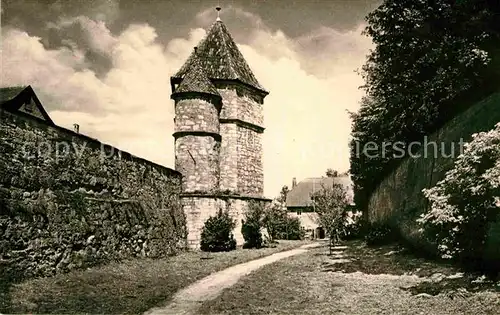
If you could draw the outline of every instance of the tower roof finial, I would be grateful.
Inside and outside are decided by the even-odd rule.
[[[216,7],[217,14],[217,18],[216,21],[221,21],[220,16],[221,7],[220,4]]]

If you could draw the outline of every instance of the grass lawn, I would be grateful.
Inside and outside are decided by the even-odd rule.
[[[433,262],[413,256],[396,246],[385,246],[374,249],[368,248],[358,241],[352,241],[345,244],[349,247],[342,252],[342,257],[328,255],[328,247],[313,249],[304,254],[297,256],[266,266],[244,278],[233,287],[224,291],[219,297],[202,305],[198,314],[385,314],[498,314],[500,310],[500,294],[495,283],[474,284],[469,282],[476,276],[466,274],[458,279],[458,270],[449,265]],[[340,258],[352,260],[349,262],[334,263]]]
[[[176,291],[212,273],[226,268],[230,266],[296,247],[308,243],[307,241],[279,241],[278,247],[255,250],[240,249],[230,252],[222,253],[185,252],[175,256],[163,259],[138,259],[115,263],[80,271],[76,271],[47,278],[35,279],[20,283],[11,285],[0,304],[0,313],[48,313],[67,314],[71,313],[112,314],[136,314],[141,313],[153,307],[161,305],[170,299]]]

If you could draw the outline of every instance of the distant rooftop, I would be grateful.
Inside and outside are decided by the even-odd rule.
[[[346,190],[348,196],[352,202],[352,182],[349,176],[342,176],[338,177],[331,177],[309,178],[305,179],[300,182],[288,192],[286,200],[286,207],[311,207],[312,205],[311,195],[316,192],[321,190],[324,187],[332,187],[334,183],[341,184]]]

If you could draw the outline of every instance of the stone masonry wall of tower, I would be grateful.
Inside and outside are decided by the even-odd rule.
[[[176,169],[183,174],[182,187],[184,192],[213,192],[219,189],[219,158],[220,150],[219,127],[219,115],[216,106],[209,101],[199,97],[199,98],[177,99],[175,107],[175,131],[176,135],[175,148],[176,155],[175,164]]]
[[[220,180],[221,190],[229,190],[243,195],[258,196],[262,196],[263,192],[262,136],[263,112],[262,104],[259,103],[259,99],[250,92],[235,85],[225,85],[218,84],[218,92],[222,96],[223,104],[220,116],[221,122],[222,149],[221,152],[221,176]]]

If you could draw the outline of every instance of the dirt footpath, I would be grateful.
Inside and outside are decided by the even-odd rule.
[[[211,300],[217,297],[223,290],[232,286],[237,283],[239,279],[264,266],[286,258],[307,252],[309,248],[319,247],[322,243],[306,244],[300,248],[278,253],[262,258],[234,266],[213,274],[191,285],[175,294],[171,302],[166,307],[153,308],[144,314],[151,315],[170,314],[174,315],[189,314],[196,314],[196,310],[200,307],[203,302]]]

